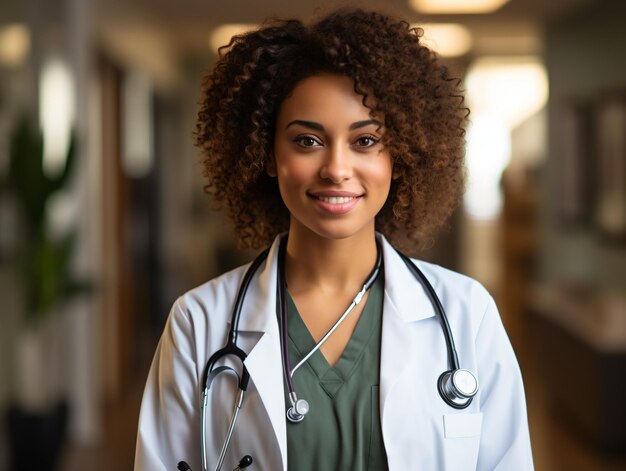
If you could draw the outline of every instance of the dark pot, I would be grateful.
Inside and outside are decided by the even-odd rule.
[[[57,467],[62,447],[64,443],[67,429],[68,417],[68,404],[64,401],[45,412],[34,413],[25,411],[18,406],[14,405],[9,408],[7,415],[9,439],[9,469],[16,471],[29,470],[54,471]]]

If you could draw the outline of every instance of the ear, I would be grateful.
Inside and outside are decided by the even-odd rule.
[[[269,159],[265,164],[265,173],[267,173],[270,177],[274,177],[279,174],[276,171],[276,157],[274,157],[274,153],[272,152]]]
[[[266,163],[265,168],[266,173],[271,177],[276,177],[277,175],[276,165],[274,156],[273,155],[269,158],[271,159]]]
[[[395,165],[394,165],[392,169],[392,181],[396,181],[399,180],[401,176],[401,172],[399,171]]]

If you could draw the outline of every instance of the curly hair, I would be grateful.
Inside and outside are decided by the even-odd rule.
[[[267,175],[265,168],[272,158],[275,124],[280,105],[302,79],[321,73],[339,74],[353,79],[355,92],[361,95],[372,116],[381,116],[385,130],[382,141],[392,158],[395,176],[386,203],[376,217],[376,228],[398,247],[413,249],[422,244],[440,227],[459,204],[464,185],[464,169],[465,129],[469,112],[465,106],[460,80],[450,77],[447,69],[432,51],[421,43],[423,30],[383,14],[359,9],[341,9],[308,26],[297,20],[274,20],[255,31],[236,36],[222,49],[214,69],[202,79],[202,95],[195,134],[196,144],[202,150],[205,176],[208,180],[205,190],[233,221],[240,246],[256,248],[269,244],[276,235],[288,229],[289,213],[281,198],[276,180]],[[376,99],[367,100],[369,93]]]

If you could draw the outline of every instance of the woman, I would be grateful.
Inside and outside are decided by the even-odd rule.
[[[413,248],[427,240],[457,206],[462,189],[464,136],[467,113],[458,83],[420,41],[422,31],[380,13],[343,9],[308,27],[297,21],[279,21],[234,39],[205,80],[196,136],[204,155],[208,191],[233,220],[238,241],[248,247],[272,246],[247,281],[242,281],[250,267],[240,267],[188,292],[175,303],[156,353],[145,391],[140,418],[135,469],[170,470],[183,460],[196,470],[221,466],[266,470],[386,469],[463,470],[532,470],[523,386],[519,369],[492,298],[477,282],[434,265],[404,258],[391,246]],[[448,349],[436,303],[424,282],[408,268],[419,267],[446,311],[461,368],[469,370],[453,381],[443,373],[456,367]],[[207,383],[205,452],[201,449],[201,391]],[[239,355],[215,356],[229,335],[235,337]],[[240,286],[248,285],[238,317],[232,317]],[[249,375],[241,410],[232,407]],[[462,397],[445,389],[453,384],[465,389]],[[229,435],[234,410],[239,411]]]

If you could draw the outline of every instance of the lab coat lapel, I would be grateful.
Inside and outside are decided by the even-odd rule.
[[[278,237],[271,248],[266,262],[259,270],[259,274],[255,276],[251,284],[242,309],[239,332],[253,331],[262,333],[261,337],[250,351],[244,363],[256,388],[269,417],[281,452],[283,469],[287,469],[286,458],[287,454],[286,441],[285,404],[281,353],[279,332],[276,317],[276,289]]]
[[[378,235],[383,244],[385,283],[385,294],[383,306],[381,349],[380,394],[381,420],[384,420],[386,407],[397,407],[396,400],[390,400],[394,395],[394,390],[400,379],[406,374],[405,370],[417,361],[417,335],[418,321],[435,316],[435,311],[422,285],[411,273],[393,247],[382,236]]]

